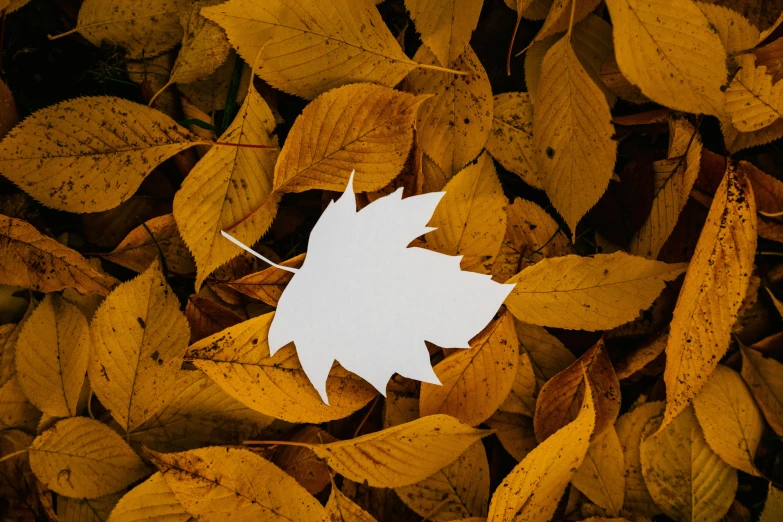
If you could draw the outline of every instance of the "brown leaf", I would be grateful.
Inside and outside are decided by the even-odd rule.
[[[277,303],[286,285],[294,275],[291,272],[283,270],[273,266],[265,269],[259,272],[252,273],[235,280],[225,283],[225,285],[252,298],[262,301],[272,306],[277,306]],[[279,264],[294,268],[300,268],[304,262],[306,254],[301,254]]]
[[[185,315],[189,323],[191,335],[190,342],[193,343],[212,335],[227,328],[240,323],[243,320],[228,308],[212,300],[196,296],[190,296],[185,311]]]

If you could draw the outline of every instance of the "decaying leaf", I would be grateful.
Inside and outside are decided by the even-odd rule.
[[[333,486],[329,498],[325,507],[329,518],[333,522],[377,522],[375,518],[342,493],[336,486]]]
[[[10,429],[14,428],[32,431],[35,429],[40,418],[41,414],[28,400],[19,383],[17,376],[14,375],[5,382],[0,388],[0,429]]]
[[[185,310],[185,315],[188,321],[191,333],[191,342],[197,341],[230,327],[240,323],[242,319],[230,309],[215,301],[210,299],[192,296],[188,300]]]
[[[704,1],[697,1],[696,5],[704,14],[710,24],[717,32],[729,60],[731,61],[735,55],[749,50],[755,47],[759,41],[760,34],[759,29],[738,11],[725,6]]]
[[[463,53],[478,22],[483,1],[467,0],[439,0],[435,1],[417,0],[406,0],[405,4],[425,45],[431,50],[441,64],[448,64],[454,61]]]
[[[332,479],[331,471],[326,463],[320,459],[316,455],[310,448],[297,445],[280,445],[271,457],[271,461],[292,477],[309,492],[314,495],[318,493],[329,484]],[[294,434],[286,437],[286,442],[321,443],[334,443],[337,439],[322,429],[312,425],[305,425],[301,429],[297,429]]]
[[[287,271],[273,266],[258,272],[252,273],[225,284],[235,290],[255,299],[262,301],[272,306],[276,306],[284,288],[293,276],[292,272]],[[297,269],[301,267],[305,258],[305,254],[301,254],[279,264],[283,266]]]
[[[783,435],[783,364],[773,359],[764,357],[761,353],[749,348],[741,348],[743,361],[741,374],[772,430],[779,435]]]
[[[181,25],[184,31],[182,45],[178,53],[169,78],[169,83],[190,83],[207,77],[226,61],[230,53],[231,48],[225,33],[217,24],[204,18],[199,11],[204,7],[217,4],[216,0],[200,0],[181,8],[179,14]]]
[[[739,70],[725,91],[725,111],[735,129],[740,132],[752,132],[769,126],[782,116],[781,111],[783,107],[783,84],[773,84],[773,77],[767,73],[766,66],[755,66],[756,58],[751,52],[738,57]]]
[[[107,522],[138,522],[156,519],[167,522],[188,522],[193,520],[191,516],[180,503],[177,499],[161,473],[157,472],[123,496],[111,512]]]
[[[527,183],[536,188],[542,188],[542,183],[536,162],[533,138],[533,110],[529,94],[524,92],[501,93],[494,97],[494,106],[492,126],[485,146],[491,155],[507,169],[518,175]]]

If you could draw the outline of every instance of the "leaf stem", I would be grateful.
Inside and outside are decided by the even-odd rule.
[[[243,445],[277,445],[292,446],[308,448],[308,449],[312,448],[313,444],[291,441],[261,441],[249,440],[247,441],[243,441]]]
[[[449,73],[457,75],[468,75],[469,73],[465,71],[460,71],[439,66],[435,65],[416,63],[417,67],[419,68],[432,70]]]
[[[29,448],[25,448],[25,449],[11,453],[0,458],[0,462],[2,462],[26,453],[29,451]]]
[[[221,142],[205,142],[208,144],[231,147],[242,148],[268,149],[272,149],[276,150],[276,147],[261,145],[249,144],[245,144]]]
[[[510,67],[513,49],[513,48],[520,24],[522,17],[520,13],[517,14],[517,20],[513,32],[512,36],[509,43],[506,60],[506,72],[507,76],[511,76],[511,71]]]

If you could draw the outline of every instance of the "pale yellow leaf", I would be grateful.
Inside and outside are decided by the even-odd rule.
[[[507,282],[517,284],[505,302],[511,312],[521,321],[543,326],[594,331],[613,328],[636,318],[641,310],[648,308],[663,289],[666,281],[670,281],[682,274],[685,268],[683,264],[668,264],[629,255],[621,251],[613,254],[599,254],[592,257],[583,257],[572,255],[546,259],[531,267],[527,268]]]
[[[333,485],[329,498],[325,507],[329,518],[333,522],[377,522],[375,518],[342,493],[337,487]]]
[[[200,13],[201,8],[218,3],[217,0],[194,1],[180,9],[179,14],[180,22],[184,32],[182,44],[170,74],[169,83],[190,83],[207,77],[226,61],[230,53],[231,48],[225,33],[217,24],[204,18]]]
[[[576,24],[587,16],[597,7],[601,0],[554,0],[541,28],[532,41],[537,42],[557,33],[567,31],[572,24]]]
[[[540,386],[573,363],[577,358],[564,346],[562,342],[542,327],[515,320],[515,327],[521,347],[530,357],[536,377]]]
[[[159,111],[120,98],[99,96],[72,99],[38,111],[18,125],[0,143],[0,173],[43,204],[56,209],[79,213],[103,211],[113,208],[132,196],[150,172],[166,159],[202,141]]]
[[[13,375],[0,388],[0,429],[18,428],[23,430],[34,431],[41,416],[40,412],[29,402],[20,385],[17,376]]]
[[[583,462],[571,479],[571,483],[594,503],[607,510],[608,515],[617,516],[622,508],[625,494],[624,459],[623,450],[614,427],[610,426],[604,433],[592,442]]]
[[[768,493],[764,508],[758,522],[774,522],[783,519],[783,491],[776,488],[770,482],[768,490]]]
[[[511,92],[499,94],[494,97],[494,108],[492,124],[485,146],[488,152],[506,169],[518,175],[528,184],[536,188],[542,188],[542,183],[536,163],[533,139],[533,110],[529,94],[525,92]]]
[[[337,0],[324,3],[315,1],[271,0],[260,3],[249,0],[231,0],[223,4],[202,9],[202,15],[220,25],[226,32],[232,45],[248,63],[254,63],[257,55],[261,52],[260,66],[255,72],[274,87],[311,100],[329,89],[352,83],[371,82],[393,87],[418,65],[405,56],[374,5],[365,1]]]
[[[652,497],[665,514],[678,522],[700,521],[707,522],[718,522],[731,506],[737,487],[737,472],[717,456],[707,443],[691,407],[687,407],[662,429],[648,436],[641,444],[640,453],[643,474],[645,482]],[[645,429],[646,434],[655,432],[660,424],[660,417],[649,421]]]
[[[492,122],[492,90],[487,74],[472,48],[468,46],[463,54],[447,66],[468,74],[462,75],[444,74],[438,71],[419,69],[409,74],[408,79],[412,93],[421,95],[428,94],[433,95],[423,103],[419,111],[416,126],[416,139],[419,146],[435,163],[449,179],[480,154],[488,137]],[[414,59],[422,63],[433,64],[437,62],[436,57],[423,45],[417,52]]]
[[[742,347],[741,351],[743,360],[741,374],[770,426],[776,434],[783,435],[783,364],[771,358],[766,358],[756,350]]]
[[[243,243],[251,246],[266,232],[274,218],[280,196],[272,192],[272,181],[278,150],[277,138],[272,135],[275,125],[274,117],[266,103],[251,84],[248,93],[236,117],[220,138],[221,143],[264,146],[269,148],[215,146],[210,149],[187,176],[174,198],[173,214],[183,240],[193,254],[197,266],[196,289],[200,288],[206,278],[216,269],[241,253],[241,249],[220,234],[224,230]]]
[[[665,106],[681,111],[717,115],[721,114],[723,106],[723,95],[721,88],[727,79],[726,54],[718,34],[692,0],[661,0],[654,2],[643,0],[607,0],[607,6],[612,19],[615,52],[619,69],[628,80],[639,87],[645,96]]]
[[[755,55],[749,53],[738,56],[736,60],[740,67],[738,71],[725,91],[725,102],[724,109],[726,116],[731,119],[732,126],[739,132],[753,132],[769,126],[782,116],[780,111],[783,106],[783,84],[773,84],[773,76],[767,73],[767,67],[762,65],[757,67]]]
[[[759,41],[760,31],[744,16],[740,13],[727,7],[697,0],[696,5],[704,14],[711,26],[716,30],[727,55],[730,61],[737,54],[748,51],[755,47]]]
[[[484,0],[406,0],[405,4],[424,44],[428,46],[437,58],[440,64],[447,64],[453,62],[463,53],[478,22]]]
[[[167,283],[161,269],[160,262],[156,260],[139,276],[117,287],[100,306],[90,324],[93,352],[88,369],[91,385],[96,395],[124,430],[133,431],[156,412],[165,403],[167,390],[173,385],[190,337],[190,333],[186,318],[179,308],[179,301]]]
[[[29,449],[30,466],[40,481],[56,493],[75,498],[97,498],[117,491],[145,476],[148,472],[143,462],[117,433],[98,421],[82,417],[74,417],[60,421],[35,439]]]
[[[395,491],[405,504],[422,517],[429,516],[432,521],[443,522],[474,516],[485,516],[487,511],[490,484],[489,465],[483,443],[479,441],[473,444],[456,460],[450,465],[440,470],[431,476],[413,485],[396,488]]]
[[[606,98],[580,62],[571,44],[569,32],[548,50],[541,65],[541,77],[538,88],[539,98],[534,110],[534,141],[537,161],[544,189],[560,215],[566,220],[573,237],[578,222],[587,211],[595,205],[606,189],[612,176],[616,157],[616,143],[612,138],[614,131]]]
[[[144,521],[167,522],[191,522],[193,518],[178,501],[169,487],[161,473],[157,472],[126,494],[115,506],[106,522],[140,522]]]
[[[505,478],[492,497],[488,517],[488,522],[535,522],[549,520],[553,515],[559,500],[574,473],[581,465],[589,448],[591,435],[595,424],[595,411],[592,392],[588,385],[580,413],[576,418],[530,452]]]
[[[261,271],[252,273],[230,282],[226,283],[227,286],[250,297],[264,302],[272,306],[276,306],[284,288],[293,276],[293,273],[273,266],[265,269]],[[280,265],[297,269],[301,267],[304,261],[306,254],[301,254],[279,264]]]
[[[521,414],[510,413],[499,410],[489,419],[484,424],[495,430],[497,436],[504,448],[512,457],[518,461],[523,460],[527,454],[535,448],[538,444],[534,431],[532,418]]]
[[[349,440],[320,445],[308,445],[320,458],[324,459],[334,471],[355,482],[364,482],[373,487],[396,487],[406,486],[420,481],[455,461],[467,448],[491,432],[472,428],[447,415],[438,414],[424,417],[411,422]]]
[[[536,399],[539,389],[532,361],[530,356],[525,349],[520,349],[517,366],[516,376],[512,385],[511,390],[505,400],[498,409],[504,412],[526,415],[532,418],[534,416]]]
[[[264,458],[246,449],[225,447],[207,447],[184,452],[164,454],[151,451],[146,451],[153,462],[159,469],[175,496],[187,511],[203,522],[222,522],[230,518],[238,522],[275,521],[327,522],[329,518],[323,506],[292,478]]]
[[[375,390],[367,383],[339,366],[332,369],[327,385],[327,392],[331,399],[329,407],[323,402],[303,371],[292,344],[280,349],[274,356],[270,356],[267,337],[274,313],[269,313],[244,322],[201,340],[190,347],[187,357],[202,371],[231,396],[252,409],[273,417],[291,422],[307,422],[316,423],[345,417],[367,404],[375,395]]]
[[[69,417],[77,414],[77,404],[86,373],[91,349],[90,335],[87,320],[79,309],[57,294],[48,294],[24,324],[16,344],[16,365],[19,382],[30,401],[42,412],[55,417]]]
[[[60,522],[105,522],[108,518],[112,510],[122,496],[120,493],[115,493],[92,499],[75,499],[60,495],[57,499],[57,514]]]
[[[699,391],[729,346],[732,327],[736,320],[750,281],[756,248],[756,212],[754,196],[749,182],[744,172],[729,165],[722,181],[716,192],[687,271],[674,312],[666,353],[666,367],[664,375],[666,386],[667,405],[663,427],[667,425],[679,412],[683,411]]]

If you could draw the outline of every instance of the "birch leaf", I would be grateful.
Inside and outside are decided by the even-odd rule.
[[[614,131],[606,98],[584,69],[572,47],[569,32],[547,52],[542,63],[540,83],[538,89],[539,99],[534,112],[534,140],[537,162],[541,175],[543,187],[553,204],[575,235],[576,225],[585,213],[595,205],[606,189],[612,176],[616,157],[616,143],[612,138]]]
[[[184,31],[182,44],[170,74],[168,83],[189,83],[206,78],[226,61],[230,53],[231,47],[224,31],[218,25],[202,16],[199,11],[205,6],[216,4],[215,0],[201,0],[182,8],[179,13],[180,23]]]
[[[780,111],[783,106],[783,84],[773,84],[773,76],[767,73],[767,67],[762,65],[757,67],[755,55],[749,53],[741,55],[737,59],[740,68],[725,91],[725,104],[724,109],[727,116],[731,118],[732,125],[740,132],[753,132],[769,126],[782,116]]]
[[[226,283],[227,286],[252,298],[257,299],[272,306],[276,306],[284,288],[294,275],[290,272],[276,267],[270,267],[261,271],[252,273],[230,282]],[[279,264],[283,266],[299,269],[302,265],[305,258],[305,254],[301,254]]]
[[[103,211],[113,208],[131,197],[151,171],[166,159],[192,146],[203,142],[160,112],[149,107],[118,98],[102,96],[71,99],[38,111],[18,125],[0,143],[0,173],[43,204],[56,209],[79,213]]]
[[[56,294],[48,294],[24,324],[16,344],[16,363],[19,382],[26,395],[39,410],[54,417],[68,417],[77,415],[77,403],[84,380],[91,350],[88,323],[81,311],[75,306]]]
[[[511,314],[504,312],[501,317],[493,322],[481,333],[473,339],[469,350],[461,350],[449,356],[434,367],[435,372],[442,384],[436,385],[424,382],[421,387],[420,410],[422,416],[442,413],[453,416],[468,425],[475,426],[488,419],[503,402],[510,392],[516,376],[519,346]]]
[[[755,453],[761,441],[764,424],[762,415],[755,403],[753,397],[738,373],[723,365],[718,365],[708,381],[694,401],[694,410],[707,442],[715,453],[732,467],[753,475],[760,475],[754,464]]]
[[[424,0],[406,0],[405,5],[408,10],[417,30],[421,35],[422,41],[433,52],[440,64],[447,64],[453,62],[463,53],[478,22],[484,0],[440,0],[432,2]]]
[[[598,254],[592,257],[583,257],[572,255],[546,259],[531,267],[525,269],[507,282],[517,284],[505,303],[514,316],[523,321],[542,326],[595,331],[613,328],[636,318],[641,310],[648,308],[663,289],[666,281],[673,280],[683,273],[685,267],[681,264],[668,264],[628,255],[622,251],[611,254]]]
[[[666,386],[667,404],[663,427],[685,408],[698,393],[729,346],[732,327],[736,320],[750,280],[756,248],[756,212],[754,196],[745,174],[730,165],[716,193],[688,269],[674,312],[666,353],[666,369],[664,375]]]
[[[222,230],[230,230],[231,234],[247,244],[254,244],[268,229],[275,215],[280,196],[272,192],[272,178],[278,151],[277,138],[272,136],[275,125],[274,117],[266,103],[251,84],[247,95],[236,117],[220,138],[220,142],[241,145],[259,145],[267,148],[214,146],[210,149],[187,176],[174,198],[173,214],[183,240],[193,254],[197,266],[196,289],[198,290],[210,273],[243,251],[220,235]]]
[[[770,481],[768,493],[764,508],[759,519],[759,522],[775,522],[783,517],[783,492],[779,489],[775,488]]]
[[[81,417],[75,417],[59,421],[54,426],[37,437],[29,448],[30,466],[39,480],[55,493],[74,498],[95,498],[116,492],[146,475],[147,469],[142,461],[117,433],[98,421]]]
[[[607,5],[613,23],[615,54],[620,71],[632,83],[638,86],[644,95],[656,102],[679,111],[717,115],[721,114],[723,106],[723,95],[721,88],[727,79],[726,53],[716,32],[694,2],[690,0],[664,0],[653,3],[640,0],[608,0]],[[678,16],[670,16],[675,11]]]
[[[625,486],[623,450],[614,427],[610,426],[606,431],[592,442],[583,462],[571,479],[571,483],[594,503],[607,510],[608,515],[617,516],[623,505],[625,493]]]
[[[134,279],[117,287],[99,307],[90,325],[93,349],[88,371],[91,385],[96,395],[124,430],[131,432],[153,415],[164,404],[166,391],[174,384],[190,335],[186,318],[179,309],[178,299],[166,282],[157,259],[148,269]]]
[[[494,107],[492,124],[485,147],[488,152],[506,169],[518,175],[528,184],[536,188],[542,188],[542,182],[536,162],[533,138],[533,107],[530,101],[530,93],[522,92],[501,93],[494,96]]]
[[[377,522],[375,518],[342,493],[336,486],[333,485],[329,498],[325,507],[329,518],[333,522]]]
[[[327,392],[332,399],[330,406],[325,405],[302,369],[292,345],[286,346],[270,357],[267,338],[273,315],[267,314],[249,320],[199,341],[190,347],[187,358],[231,396],[252,409],[273,417],[291,422],[309,422],[314,423],[346,417],[369,402],[376,393],[371,386],[341,367],[333,368],[327,381]]]
[[[205,522],[226,520],[227,516],[233,519],[247,521],[255,520],[282,521],[298,520],[312,522],[330,520],[323,506],[292,478],[264,458],[246,449],[223,447],[206,447],[185,452],[164,454],[148,450],[147,453],[152,461],[159,469],[175,496],[188,512]]]
[[[330,89],[352,83],[369,82],[392,87],[404,78],[407,73],[417,67],[416,63],[405,56],[375,7],[369,2],[357,3],[350,0],[339,0],[325,5],[312,0],[297,2],[290,0],[275,0],[262,4],[249,0],[232,0],[217,6],[204,8],[201,14],[224,28],[232,45],[247,63],[254,63],[256,56],[261,52],[259,68],[255,72],[274,87],[307,99],[312,99]]]
[[[77,252],[61,244],[54,239],[42,235],[31,225],[24,221],[0,215],[0,283],[27,288],[41,292],[53,292],[68,288],[74,288],[83,294],[96,293],[106,296],[118,282],[115,278],[101,273],[94,269],[87,260]]]
[[[711,26],[716,30],[727,55],[730,61],[736,55],[754,48],[759,42],[759,31],[747,18],[737,11],[721,5],[713,4],[703,1],[697,1],[696,5],[704,14]]]
[[[179,502],[171,490],[160,472],[157,472],[123,496],[114,508],[106,522],[139,522],[151,520],[165,522],[188,522],[193,520],[191,516]]]
[[[783,435],[783,364],[771,358],[766,358],[757,351],[749,348],[741,348],[743,361],[741,374],[749,388],[772,430],[779,435]]]
[[[385,187],[402,169],[413,141],[413,125],[416,113],[424,98],[372,84],[356,84],[328,91],[317,98],[304,109],[289,132],[274,171],[274,186],[276,191],[297,192],[313,189],[342,191],[345,187],[352,170],[356,170],[355,181],[357,192],[374,191]]]

